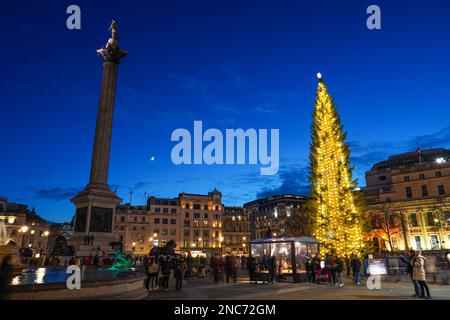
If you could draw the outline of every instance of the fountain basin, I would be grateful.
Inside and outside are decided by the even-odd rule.
[[[56,300],[79,299],[99,299],[117,296],[133,292],[139,292],[146,293],[144,286],[145,275],[141,273],[135,272],[120,273],[110,270],[88,269],[81,281],[81,289],[75,289],[71,290],[67,288],[66,281],[68,275],[65,268],[41,268],[33,270],[25,269],[22,274],[13,279],[12,286],[7,299],[14,300]]]

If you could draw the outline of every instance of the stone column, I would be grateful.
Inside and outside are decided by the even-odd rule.
[[[110,190],[107,181],[108,175],[110,150],[112,130],[117,74],[118,66],[121,58],[126,56],[127,52],[118,48],[118,36],[116,31],[114,31],[105,48],[97,50],[98,55],[104,60],[103,66],[103,70],[98,109],[91,167],[90,178],[88,188],[92,187],[97,189]]]
[[[108,175],[111,140],[118,65],[121,58],[126,56],[127,52],[119,48],[118,43],[117,24],[113,21],[110,28],[112,34],[105,47],[96,51],[103,60],[103,68],[94,142],[89,183],[86,188],[70,200],[76,205],[75,228],[74,236],[68,241],[74,247],[78,256],[94,255],[99,248],[106,252],[113,251],[110,245],[114,238],[114,222],[115,208],[121,200],[108,186]],[[95,238],[85,246],[84,240],[86,234]]]

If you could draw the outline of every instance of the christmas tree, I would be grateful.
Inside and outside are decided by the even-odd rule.
[[[334,103],[320,74],[318,74],[319,81],[313,115],[312,134],[312,142],[310,146],[310,179],[312,195],[308,208],[311,215],[313,234],[316,239],[320,242],[322,254],[333,252],[340,256],[349,256],[353,253],[360,254],[363,247],[362,224],[362,211],[358,204],[358,196],[355,192],[356,182],[352,180],[352,170],[349,159],[349,148],[345,141],[346,136]]]

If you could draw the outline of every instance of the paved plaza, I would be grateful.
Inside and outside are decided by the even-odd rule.
[[[201,279],[187,280],[184,285],[183,290],[178,292],[174,291],[173,287],[168,291],[155,290],[149,292],[145,299],[156,300],[204,300],[208,299],[219,300],[388,300],[392,299],[397,300],[423,300],[411,297],[413,290],[412,284],[406,281],[393,282],[382,280],[380,290],[369,290],[364,284],[359,286],[355,285],[347,278],[343,287],[336,287],[326,284],[294,283],[257,284],[249,283],[248,278],[239,278],[237,283],[221,283],[215,284],[210,277],[206,279]],[[431,295],[434,300],[450,300],[450,285],[445,285],[429,284]]]

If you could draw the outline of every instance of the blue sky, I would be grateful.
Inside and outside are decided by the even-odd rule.
[[[3,0],[0,4],[0,29],[2,33],[0,96],[2,155],[0,159],[0,194],[8,197],[9,201],[34,205],[40,214],[54,222],[71,219],[75,208],[68,199],[88,183],[102,62],[95,51],[105,44],[109,36],[108,27],[113,17],[119,22],[120,47],[130,51],[119,68],[110,168],[109,182],[127,202],[133,189],[133,204],[143,204],[145,192],[158,196],[176,197],[179,192],[205,193],[216,187],[222,191],[224,204],[240,205],[259,196],[286,192],[305,193],[311,117],[317,83],[316,72],[322,73],[335,100],[350,142],[356,179],[364,186],[364,171],[391,154],[414,150],[417,141],[423,149],[433,147],[450,147],[450,41],[450,3],[444,0],[416,1],[270,1],[205,0],[117,1],[20,1]],[[204,128],[280,128],[280,173],[276,176],[259,176],[259,165],[233,166],[174,166],[170,159],[172,131],[178,128],[193,129],[193,120],[202,120]],[[371,31],[366,28],[366,7],[375,3],[382,8],[382,30]],[[66,25],[66,7],[75,3],[81,7],[81,30],[67,30]]]

